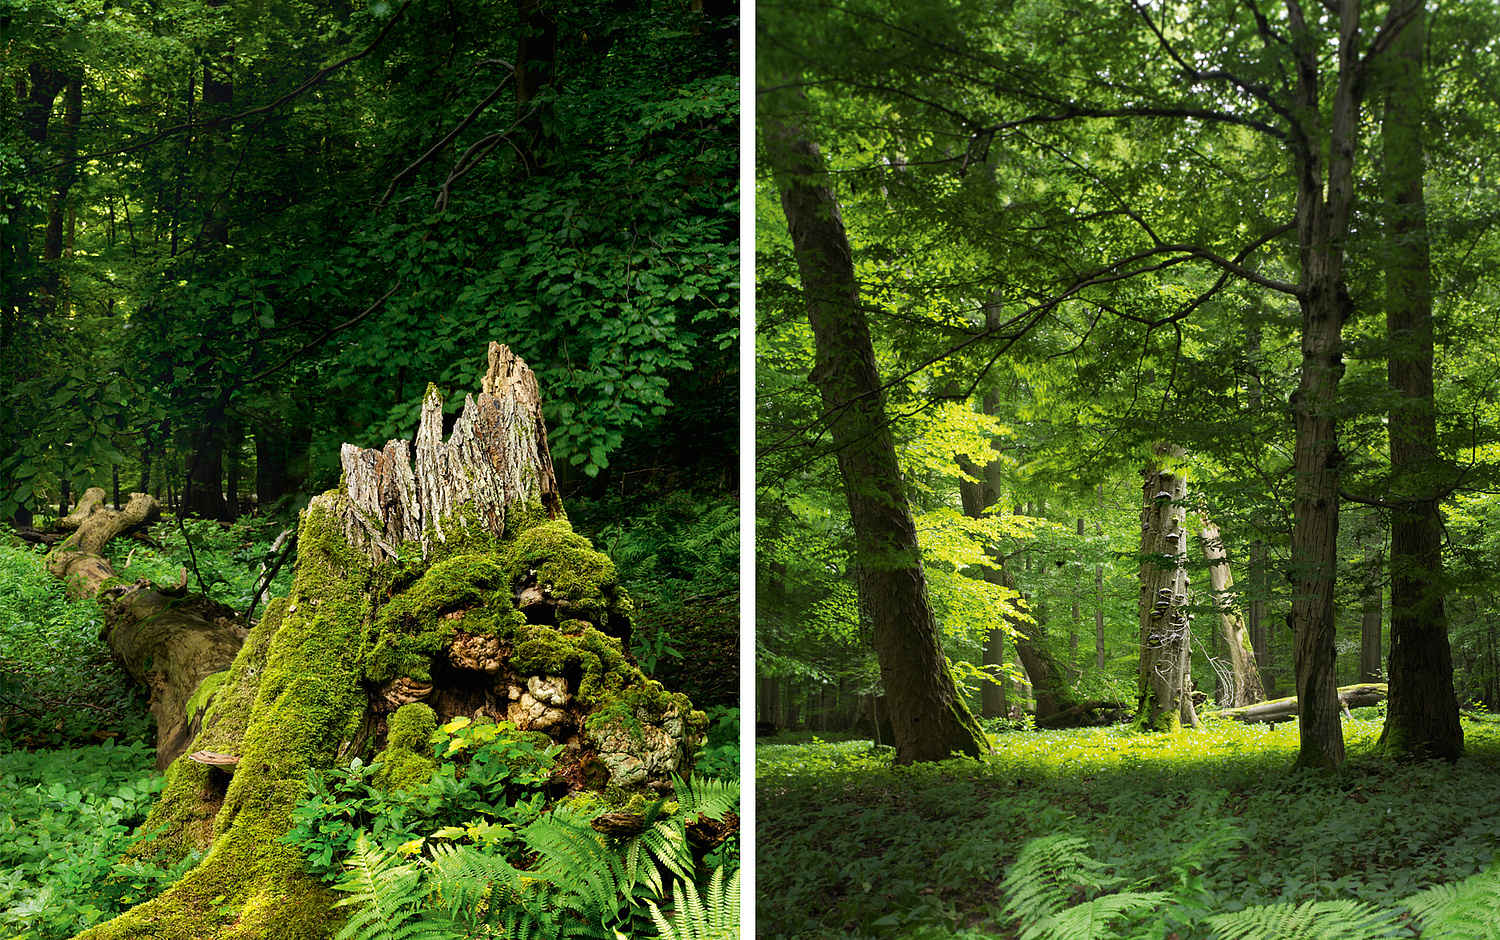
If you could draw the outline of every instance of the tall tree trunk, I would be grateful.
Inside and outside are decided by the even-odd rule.
[[[258,512],[265,512],[287,492],[288,450],[288,440],[284,425],[279,415],[266,415],[257,420],[254,430],[254,443],[256,455],[256,504]]]
[[[553,146],[544,128],[548,124],[537,111],[539,97],[543,88],[555,81],[558,22],[548,8],[548,0],[517,0],[517,10],[523,26],[518,43],[516,68],[517,82],[517,118],[524,121],[525,133],[524,143],[519,149],[525,168],[529,172],[542,168],[548,161],[548,152]]]
[[[1095,567],[1095,666],[1102,674],[1106,664],[1106,652],[1104,606],[1103,563],[1097,563]],[[1096,534],[1102,535],[1103,496],[1104,492],[1103,484],[1098,484],[1097,489],[1099,519],[1096,522]]]
[[[762,123],[769,162],[774,169],[798,264],[818,359],[811,378],[820,391],[850,510],[862,593],[873,621],[873,639],[890,708],[898,763],[946,759],[956,752],[975,756],[988,750],[985,737],[957,689],[944,657],[938,625],[929,600],[917,538],[886,417],[872,342],[860,300],[851,253],[836,200],[827,183],[821,153],[797,129],[771,120]]]
[[[70,209],[69,196],[78,179],[77,142],[82,110],[82,67],[69,70],[66,86],[63,90],[64,103],[63,116],[51,158],[59,162],[45,230],[43,253],[43,288],[51,299],[50,306],[54,312],[66,313],[68,305],[68,282],[62,263],[66,253],[66,221]]]
[[[1069,646],[1070,660],[1068,668],[1068,680],[1070,684],[1078,678],[1080,670],[1078,653],[1082,616],[1082,566],[1080,565],[1075,572],[1074,583],[1074,596],[1072,606],[1072,626],[1069,637]],[[1079,517],[1076,524],[1080,545],[1085,534],[1085,518]]]
[[[1186,529],[1185,524],[1186,477],[1180,468],[1162,467],[1163,458],[1181,458],[1182,447],[1159,444],[1154,447],[1158,460],[1143,470],[1143,503],[1141,517],[1141,554],[1139,615],[1141,643],[1138,678],[1137,726],[1145,730],[1174,731],[1185,725],[1196,727],[1198,720],[1191,696],[1191,616],[1187,611],[1191,589],[1185,566]]]
[[[204,157],[201,164],[203,174],[200,245],[216,248],[228,245],[230,222],[228,185],[232,175],[224,171],[230,163],[231,147],[229,132],[210,130],[203,135]],[[231,113],[234,100],[233,76],[235,59],[232,47],[226,47],[221,39],[210,41],[203,64],[201,104],[205,118],[221,118]],[[206,0],[206,5],[215,10],[228,6],[230,0]]]
[[[1372,512],[1366,516],[1365,522],[1360,527],[1361,542],[1366,546],[1361,578],[1359,599],[1361,614],[1360,682],[1383,682],[1381,674],[1383,667],[1382,649],[1385,555],[1383,522],[1378,514]]]
[[[1296,767],[1341,769],[1345,756],[1335,673],[1335,611],[1340,465],[1343,458],[1337,443],[1340,381],[1344,372],[1342,328],[1354,309],[1344,278],[1345,251],[1354,201],[1354,169],[1365,69],[1358,47],[1360,2],[1344,0],[1334,5],[1338,13],[1337,68],[1331,102],[1322,101],[1325,83],[1319,67],[1326,50],[1321,39],[1305,20],[1301,0],[1287,0],[1288,23],[1296,71],[1294,118],[1299,128],[1292,145],[1297,186],[1296,223],[1300,274],[1297,292],[1301,316],[1301,360],[1299,384],[1290,402],[1295,425],[1293,527],[1288,577],[1292,595],[1289,619],[1293,631],[1300,744]],[[1325,138],[1323,114],[1329,114]]]
[[[1209,570],[1210,588],[1218,611],[1219,631],[1229,654],[1233,686],[1223,703],[1231,707],[1252,705],[1265,699],[1253,646],[1246,631],[1239,609],[1238,598],[1233,590],[1234,582],[1226,550],[1218,527],[1204,516],[1200,516],[1199,535]]]
[[[1463,754],[1464,742],[1454,690],[1441,549],[1443,527],[1435,494],[1445,476],[1437,449],[1431,271],[1423,182],[1424,63],[1425,10],[1423,0],[1400,0],[1399,7],[1410,19],[1392,49],[1390,83],[1382,131],[1392,257],[1386,267],[1387,334],[1391,344],[1387,379],[1402,401],[1389,415],[1388,429],[1394,487],[1401,495],[1391,516],[1391,612],[1388,678],[1390,699],[1379,746],[1396,758],[1457,758]]]

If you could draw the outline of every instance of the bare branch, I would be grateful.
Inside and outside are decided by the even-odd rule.
[[[499,60],[485,60],[486,62],[505,64],[511,68],[511,73],[456,126],[419,158],[395,176],[375,207],[377,213],[384,208],[395,191],[404,181],[421,167],[434,159],[463,131],[468,127],[502,94],[505,89],[515,78],[514,66]]]

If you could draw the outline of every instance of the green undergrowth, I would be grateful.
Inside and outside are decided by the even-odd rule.
[[[295,547],[282,558],[284,547],[272,549],[277,536],[290,524],[284,520],[246,516],[230,524],[201,519],[167,517],[150,528],[148,541],[114,538],[104,550],[119,576],[128,582],[144,577],[161,584],[176,585],[187,569],[189,591],[203,593],[243,614],[248,609],[262,575],[282,561],[270,585],[260,596],[256,609],[258,615],[270,598],[288,594],[295,567]]]
[[[13,750],[0,744],[0,936],[20,940],[61,940],[164,891],[196,858],[166,871],[138,861],[127,864],[121,861],[162,782],[154,773],[154,749],[139,743],[117,746],[110,742],[101,745],[33,751]]]
[[[310,771],[306,798],[293,813],[294,826],[283,840],[300,848],[310,873],[346,894],[351,917],[340,938],[413,937],[453,939],[473,937],[591,938],[656,937],[662,907],[672,908],[672,921],[691,919],[696,912],[668,899],[685,900],[684,885],[719,886],[738,866],[738,836],[707,846],[694,832],[708,819],[731,825],[738,808],[738,783],[696,776],[677,780],[670,799],[583,790],[554,799],[557,746],[544,746],[534,733],[518,732],[511,723],[461,718],[430,731],[428,773],[407,775],[407,786],[395,786],[380,770],[394,746],[369,765],[359,762],[325,776]]]
[[[69,600],[61,583],[46,571],[41,555],[29,549],[0,545],[0,740],[29,747],[92,744],[109,737],[137,741],[149,738],[152,728],[143,694],[137,690],[99,637],[103,614],[93,599]]]
[[[1371,756],[1381,728],[1378,720],[1356,718],[1344,724],[1350,759],[1348,773],[1332,777],[1289,771],[1299,745],[1295,722],[1273,727],[1219,721],[1175,736],[1138,734],[1118,728],[1000,734],[992,758],[893,768],[891,749],[872,749],[868,740],[761,744],[757,750],[757,933],[764,938],[972,936],[1178,939],[1317,937],[1489,937],[1500,933],[1441,932],[1490,904],[1500,925],[1500,875],[1485,874],[1500,848],[1500,734],[1492,724],[1465,721],[1468,755],[1460,761],[1394,765]],[[1023,905],[1032,872],[1016,867],[1029,846],[1044,838],[1071,838],[1061,856],[1066,884],[1049,907]]]
[[[739,576],[739,503],[735,494],[668,488],[627,497],[615,496],[570,502],[569,511],[577,529],[591,538],[596,548],[610,556],[634,602],[632,652],[646,673],[673,690],[686,693],[698,709],[738,704]]]

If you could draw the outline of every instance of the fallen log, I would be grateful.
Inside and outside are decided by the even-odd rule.
[[[1293,696],[1237,708],[1222,710],[1214,714],[1215,717],[1235,719],[1246,723],[1263,722],[1272,723],[1298,717],[1298,698]],[[1387,685],[1383,683],[1365,683],[1342,687],[1338,690],[1340,704],[1346,715],[1349,709],[1374,705],[1387,699]]]
[[[1124,719],[1133,706],[1123,702],[1103,700],[1088,700],[1076,704],[1062,711],[1035,721],[1035,727],[1052,730],[1067,728],[1092,727],[1115,723]]]
[[[74,512],[61,522],[63,527],[75,530],[46,557],[49,572],[64,582],[71,597],[96,596],[105,614],[104,639],[130,676],[149,692],[149,707],[157,723],[157,770],[163,770],[184,753],[197,732],[201,714],[191,714],[188,704],[204,679],[229,668],[248,633],[248,626],[236,618],[232,610],[203,596],[187,593],[185,577],[177,586],[159,585],[142,578],[130,584],[121,581],[103,551],[110,540],[156,520],[161,510],[154,496],[133,492],[123,509],[107,509],[103,488],[88,488]]]

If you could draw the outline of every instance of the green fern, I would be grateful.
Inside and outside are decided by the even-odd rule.
[[[352,906],[356,909],[335,940],[450,940],[449,919],[436,914],[424,915],[426,899],[422,886],[422,870],[417,863],[398,864],[397,856],[371,843],[364,833],[359,833],[353,855],[346,863],[350,878],[336,887],[352,895],[337,902],[336,906]]]
[[[1396,924],[1393,912],[1380,910],[1369,903],[1346,899],[1296,904],[1275,904],[1253,907],[1232,913],[1209,916],[1205,921],[1211,927],[1214,940],[1353,940],[1364,940],[1381,935]]]
[[[577,915],[587,933],[573,933],[574,936],[594,936],[614,940],[612,925],[617,921],[634,886],[619,855],[606,844],[603,837],[590,826],[587,818],[559,808],[528,825],[522,833],[528,847],[539,856],[533,871],[557,887],[551,898],[556,906]]]
[[[705,897],[700,897],[692,881],[684,881],[678,892],[677,912],[670,921],[651,900],[646,902],[661,940],[736,940],[739,936],[740,874],[737,870],[726,883],[724,876],[724,866],[719,866],[711,877]]]
[[[738,812],[740,790],[738,780],[725,780],[694,775],[688,778],[674,777],[674,786],[682,817],[687,822],[701,814],[713,819],[723,819],[727,814]]]
[[[1455,883],[1435,886],[1405,899],[1403,905],[1422,926],[1421,934],[1424,940],[1500,940],[1500,862],[1486,871]]]
[[[535,940],[558,936],[558,925],[547,898],[554,885],[534,872],[521,872],[502,857],[486,855],[471,846],[438,845],[433,847],[430,881],[434,895],[455,921],[472,931],[486,930],[484,935],[502,940]]]
[[[1165,892],[1122,892],[1101,896],[1085,903],[1072,904],[1079,892],[1101,891],[1114,887],[1119,880],[1103,874],[1104,866],[1087,855],[1085,841],[1076,837],[1052,836],[1032,840],[1024,847],[1001,884],[1006,898],[1005,914],[1022,922],[1021,940],[1104,940],[1114,935],[1110,925],[1122,916],[1159,905],[1171,897]]]

